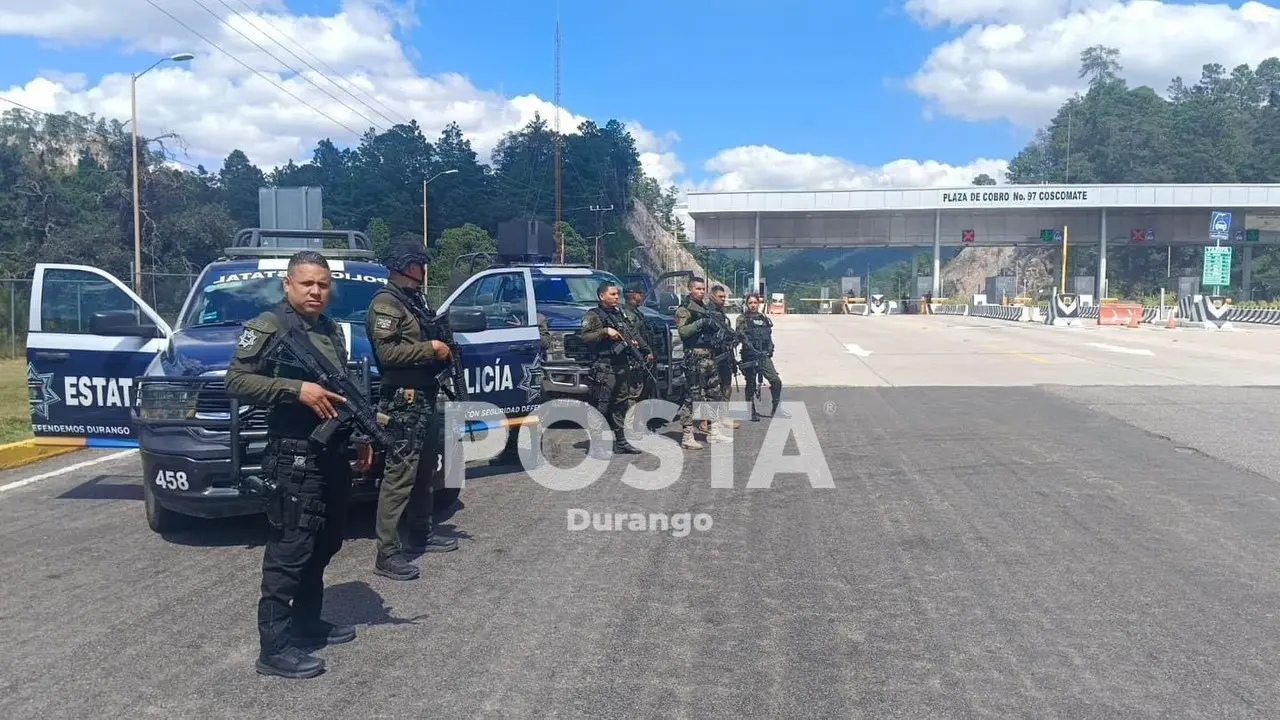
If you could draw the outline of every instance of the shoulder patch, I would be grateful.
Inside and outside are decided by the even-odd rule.
[[[237,340],[235,348],[235,356],[242,358],[251,358],[257,355],[264,347],[268,338],[276,332],[275,323],[265,322],[260,318],[256,318],[243,324],[243,329]]]

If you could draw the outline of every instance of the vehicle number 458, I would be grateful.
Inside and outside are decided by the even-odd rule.
[[[159,486],[172,490],[180,490],[184,491],[190,488],[187,475],[184,471],[160,470],[155,477],[154,483]]]

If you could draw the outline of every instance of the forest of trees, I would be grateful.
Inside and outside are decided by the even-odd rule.
[[[1229,71],[1220,64],[1204,64],[1200,79],[1193,85],[1175,76],[1163,96],[1151,87],[1130,87],[1123,78],[1119,50],[1096,45],[1081,52],[1080,78],[1088,81],[1088,91],[1065,102],[1055,116],[1011,162],[1005,180],[1012,184],[1070,183],[1280,183],[1280,58],[1268,58],[1253,68],[1242,64]],[[1173,276],[1201,274],[1201,249],[1194,247],[1174,248],[1170,259],[1165,247],[1108,249],[1112,291],[1134,296],[1149,295],[1166,286],[1170,263]],[[1273,297],[1280,289],[1280,260],[1271,249],[1255,251],[1253,271],[1256,298]],[[1079,262],[1083,275],[1095,275],[1096,249],[1081,249],[1069,259],[1073,270]],[[994,184],[994,178],[978,176],[974,184]],[[1240,262],[1234,262],[1235,283],[1239,282]],[[1027,253],[1052,252],[1036,249]]]
[[[413,121],[376,134],[371,129],[353,149],[341,149],[328,139],[318,142],[311,158],[265,172],[240,150],[231,151],[217,171],[186,164],[173,151],[182,138],[164,136],[140,140],[143,271],[149,275],[192,276],[221,252],[237,229],[259,225],[258,192],[264,186],[321,186],[326,227],[364,230],[377,250],[402,237],[422,238],[422,182],[440,172],[456,170],[429,183],[428,231],[441,263],[432,267],[431,285],[445,285],[451,259],[462,252],[492,248],[499,222],[537,217],[549,221],[555,217],[555,131],[539,117],[523,128],[507,134],[488,159],[479,158],[457,125],[451,124],[432,142]],[[43,115],[15,107],[0,116],[0,272],[0,278],[29,277],[35,262],[60,261],[95,265],[128,279],[133,258],[131,147],[127,125],[117,120],[70,114]],[[610,121],[601,126],[589,121],[562,138],[562,217],[567,261],[591,262],[595,236],[603,234],[601,265],[622,272],[628,250],[635,244],[622,221],[632,201],[644,201],[668,227],[674,227],[675,188],[662,188],[642,171],[634,141],[621,122]]]

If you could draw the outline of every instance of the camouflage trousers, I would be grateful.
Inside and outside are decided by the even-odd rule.
[[[378,499],[376,518],[377,551],[381,557],[389,557],[401,551],[400,528],[403,520],[410,534],[424,536],[432,531],[433,483],[436,478],[437,454],[441,451],[439,417],[436,411],[436,393],[397,388],[391,396],[380,401],[379,410],[391,417],[390,427],[399,441],[408,441],[402,452],[388,452]]]
[[[725,400],[720,384],[720,370],[709,350],[696,349],[688,352],[685,359],[686,389],[685,398],[677,414],[677,419],[683,429],[694,426],[693,409],[694,403],[701,402],[715,403]],[[709,420],[719,421],[719,412],[710,406],[708,410]]]
[[[590,402],[608,424],[608,429],[614,432],[616,439],[623,439],[619,431],[626,426],[628,414],[639,401],[645,387],[643,370],[608,364],[597,364],[592,367],[588,380],[590,388]],[[589,430],[596,434],[602,434],[605,428],[599,426],[599,419],[592,417]]]

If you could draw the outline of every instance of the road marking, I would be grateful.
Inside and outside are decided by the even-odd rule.
[[[74,464],[7,484],[0,487],[0,493],[15,489],[47,479],[63,475],[106,462],[123,458],[137,453],[137,449],[131,449]]]
[[[871,353],[871,351],[864,350],[859,345],[846,343],[844,346],[849,354],[853,354],[862,357],[868,357]]]
[[[1104,350],[1112,352],[1127,354],[1147,356],[1153,356],[1154,354],[1150,349],[1140,349],[1128,348],[1101,343],[1094,343],[1090,342],[1085,344]]]

